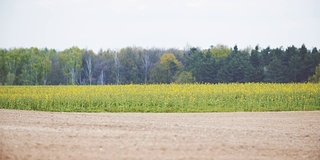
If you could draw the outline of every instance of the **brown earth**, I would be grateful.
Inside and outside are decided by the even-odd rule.
[[[32,111],[6,110],[0,109],[0,159],[7,159],[300,159],[320,159],[320,112],[293,112],[229,113],[57,113]]]

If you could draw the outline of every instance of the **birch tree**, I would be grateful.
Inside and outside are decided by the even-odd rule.
[[[80,82],[77,82],[77,79],[79,75],[81,67],[82,67],[82,50],[81,50],[77,47],[73,47],[63,51],[60,57],[62,62],[62,69],[64,74],[67,78],[68,80],[68,84],[72,84],[73,85]]]
[[[118,52],[115,52],[115,58],[114,56],[115,66],[116,80],[116,84],[119,84],[120,82],[120,62],[118,56]]]

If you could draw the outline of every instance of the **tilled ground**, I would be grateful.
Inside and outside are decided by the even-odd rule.
[[[0,109],[0,159],[126,159],[291,159],[320,159],[320,112],[265,112],[257,113],[253,112],[223,113],[57,113],[32,111],[6,110]]]

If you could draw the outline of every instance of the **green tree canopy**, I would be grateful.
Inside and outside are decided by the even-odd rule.
[[[166,71],[166,79],[167,83],[169,83],[173,81],[175,74],[183,69],[183,68],[182,64],[178,61],[173,53],[166,53],[162,55],[160,59],[160,62],[164,67]]]

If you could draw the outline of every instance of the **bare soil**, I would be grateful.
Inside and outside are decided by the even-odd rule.
[[[250,112],[222,113],[60,113],[31,111],[9,110],[0,109],[0,159],[108,159],[291,159],[320,159],[320,112],[266,112],[254,113]]]

